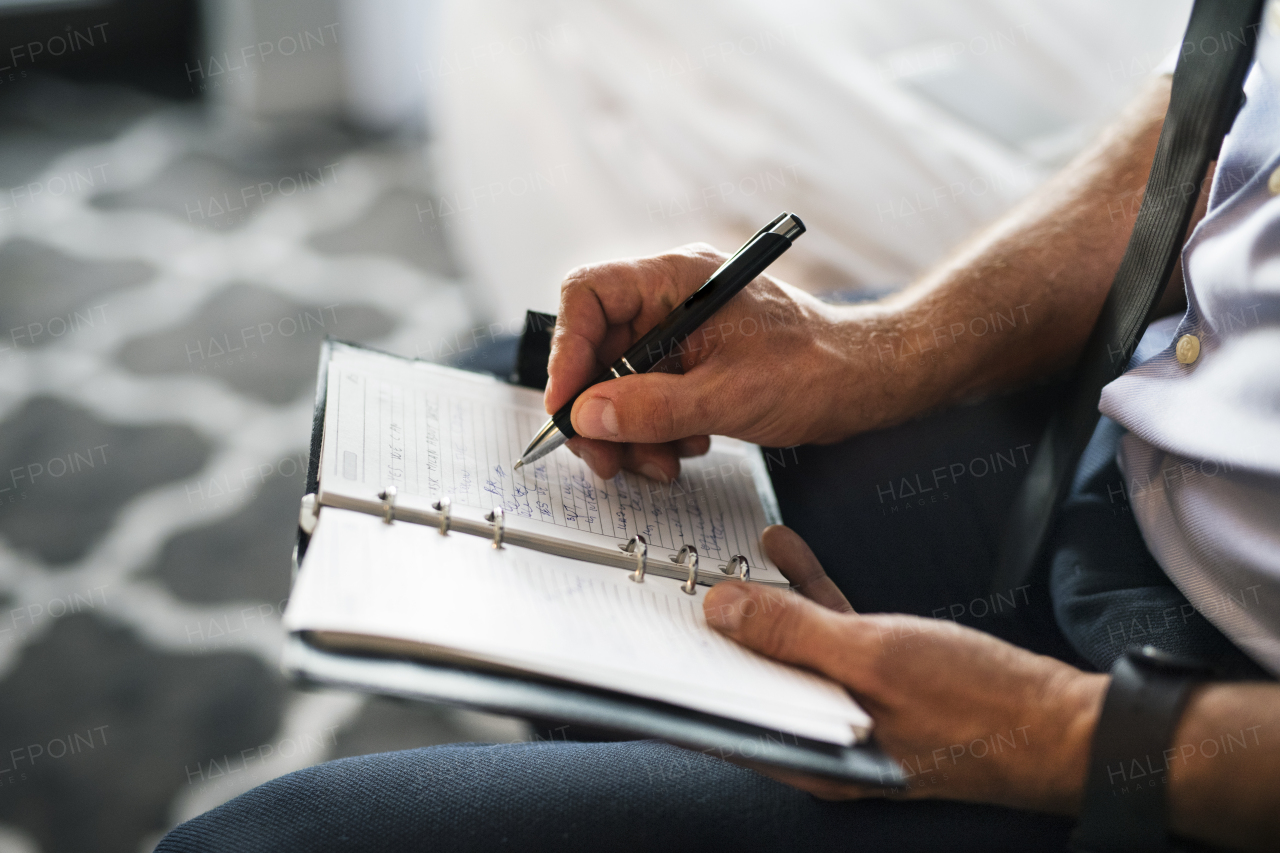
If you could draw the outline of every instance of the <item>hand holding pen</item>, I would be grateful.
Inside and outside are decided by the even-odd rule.
[[[608,479],[622,467],[667,482],[679,474],[679,458],[705,453],[711,434],[724,434],[771,446],[834,440],[845,433],[843,412],[855,403],[848,389],[857,382],[837,345],[844,308],[826,304],[762,274],[684,340],[672,358],[677,373],[653,372],[626,376],[593,385],[588,384],[698,289],[726,259],[706,246],[692,246],[651,257],[610,262],[573,270],[564,284],[553,342],[545,400],[548,412],[555,412],[572,400],[571,423],[578,436],[568,443],[597,474]]]

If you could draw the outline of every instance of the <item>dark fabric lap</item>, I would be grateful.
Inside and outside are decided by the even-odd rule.
[[[839,444],[768,450],[766,458],[785,523],[803,536],[855,609],[861,612],[896,612],[951,619],[1030,649],[1074,663],[1083,663],[1054,623],[1047,571],[1041,569],[1016,588],[992,591],[991,581],[1004,522],[1061,386],[1052,384],[949,409],[888,429],[860,435]]]
[[[1061,849],[1071,822],[1065,819],[948,802],[824,802],[749,770],[652,741],[611,743],[526,743],[491,746],[455,745],[342,759],[278,778],[174,830],[157,848],[158,853],[290,851],[366,851],[372,853],[426,850],[699,851],[703,853],[783,850],[828,851],[1013,851]]]

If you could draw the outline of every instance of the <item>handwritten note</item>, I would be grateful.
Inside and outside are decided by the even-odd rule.
[[[332,464],[323,474],[340,487],[344,479],[367,489],[395,485],[400,493],[431,499],[449,495],[454,505],[486,511],[500,505],[512,524],[610,548],[642,532],[653,547],[675,551],[685,544],[694,545],[704,560],[723,563],[736,554],[746,554],[753,567],[767,565],[758,547],[759,531],[769,522],[756,486],[757,454],[746,446],[717,438],[709,455],[684,461],[679,480],[666,485],[626,471],[605,482],[565,448],[515,472],[512,467],[528,440],[546,420],[540,394],[462,372],[356,350],[339,349],[330,364],[330,398],[326,442],[333,441]],[[343,464],[347,454],[355,454],[358,464]]]

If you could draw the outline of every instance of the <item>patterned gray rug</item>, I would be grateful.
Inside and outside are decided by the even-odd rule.
[[[477,321],[465,286],[449,258],[447,234],[425,227],[417,211],[432,199],[432,180],[420,143],[360,139],[333,127],[316,128],[304,141],[250,156],[198,107],[178,106],[119,89],[31,81],[0,92],[0,851],[148,851],[168,827],[273,777],[329,758],[460,740],[501,741],[526,737],[525,725],[500,718],[333,692],[299,692],[284,682],[277,664],[298,500],[302,492],[318,344],[327,333],[406,354],[439,354]]]

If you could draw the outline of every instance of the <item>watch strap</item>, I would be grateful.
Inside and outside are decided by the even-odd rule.
[[[1034,571],[1053,528],[1059,503],[1068,493],[1077,464],[1098,422],[1101,390],[1125,370],[1178,260],[1209,162],[1214,159],[1242,101],[1242,84],[1251,65],[1263,0],[1197,0],[1192,10],[1172,81],[1169,105],[1136,221],[1124,256],[1062,399],[1050,418],[1014,500],[1001,541],[991,592],[1020,587]]]
[[[1191,690],[1210,673],[1206,668],[1172,657],[1149,646],[1131,649],[1113,665],[1111,682],[1095,731],[1079,824],[1072,838],[1072,849],[1078,853],[1152,853],[1169,850],[1166,793],[1172,740]]]

